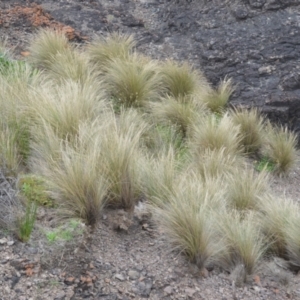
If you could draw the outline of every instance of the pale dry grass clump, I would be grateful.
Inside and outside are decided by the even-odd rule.
[[[267,246],[258,223],[257,215],[252,211],[242,215],[238,212],[233,210],[226,213],[223,212],[219,214],[217,219],[221,236],[223,236],[225,245],[224,251],[220,257],[219,263],[224,269],[232,270],[236,268],[237,266],[242,265],[246,275],[250,275],[255,272],[264,256]]]
[[[27,154],[27,144],[28,141],[24,140],[26,143],[26,145],[23,145],[23,150],[21,147],[19,137],[22,137],[22,132],[11,128],[7,126],[3,125],[0,129],[0,161],[1,167],[5,172],[6,175],[16,175],[20,171],[21,167],[24,157],[22,157],[22,153]]]
[[[258,209],[260,203],[260,199],[268,194],[269,188],[269,176],[265,171],[258,173],[252,168],[244,166],[244,168],[239,168],[238,171],[232,173],[228,178],[228,190],[227,194],[229,205],[236,210],[243,211],[251,209],[255,210]]]
[[[192,163],[195,169],[204,180],[207,178],[227,177],[231,174],[235,173],[237,169],[240,170],[245,166],[245,162],[242,156],[231,154],[226,154],[226,148],[222,147],[218,149],[205,149],[200,153],[194,153],[192,159]]]
[[[286,250],[288,259],[290,264],[293,269],[299,270],[300,268],[300,239],[299,235],[300,225],[300,211],[299,206],[298,206],[290,217],[288,225],[285,230]]]
[[[155,102],[151,103],[151,111],[153,115],[157,122],[164,125],[175,126],[178,128],[184,137],[187,135],[188,130],[197,120],[201,119],[205,115],[207,111],[206,107],[195,99],[191,97],[176,98],[168,96],[164,98],[162,98],[160,102]]]
[[[109,184],[108,197],[108,205],[116,207],[122,207],[129,210],[132,210],[141,192],[139,189],[140,186],[139,181],[140,176],[139,165],[141,152],[140,145],[140,140],[144,132],[147,128],[147,123],[143,122],[136,124],[135,115],[136,114],[124,111],[119,117],[113,117],[105,122],[108,124],[104,131],[101,132],[101,148],[98,149],[101,151],[101,159],[99,163],[103,171],[103,173]]]
[[[222,149],[225,155],[236,155],[242,152],[243,148],[241,146],[240,128],[234,124],[229,115],[227,113],[220,119],[213,115],[206,117],[203,121],[198,123],[193,127],[191,135],[191,149],[195,155],[200,155],[207,149],[211,150]]]
[[[281,257],[287,258],[287,232],[291,232],[297,228],[293,222],[295,220],[299,220],[299,205],[291,200],[286,198],[281,199],[281,198],[278,199],[272,196],[262,198],[260,205],[260,210],[262,214],[261,218],[261,226],[266,237],[270,242],[270,250],[277,255]]]
[[[207,91],[206,95],[205,93],[203,99],[204,102],[211,111],[218,114],[222,113],[227,105],[230,97],[234,90],[234,88],[232,84],[232,80],[226,78],[222,81],[221,81],[217,89],[216,90],[212,89],[207,90]]]
[[[249,110],[236,110],[231,113],[232,120],[235,124],[240,126],[240,130],[242,138],[241,142],[244,148],[247,153],[253,153],[258,151],[262,147],[264,139],[263,133],[264,129],[264,119],[259,113],[257,109],[253,109]]]
[[[57,55],[63,55],[67,52],[71,51],[71,47],[65,34],[59,31],[47,29],[40,29],[38,33],[34,36],[30,44],[29,49],[30,55],[29,59],[35,66],[40,67],[47,70],[51,66]]]
[[[104,79],[108,93],[112,96],[118,106],[131,107],[144,107],[148,105],[150,101],[159,99],[161,92],[161,80],[158,72],[158,68],[156,63],[138,55],[133,55],[128,60],[118,59],[111,61],[106,70],[107,70]]]
[[[159,155],[155,157],[153,156],[145,156],[143,166],[142,188],[148,201],[154,206],[162,207],[164,205],[168,202],[171,195],[173,195],[175,185],[178,172],[179,165],[176,159],[176,154],[174,148],[170,145],[167,151],[161,151]]]
[[[51,196],[59,205],[65,215],[69,217],[74,217],[81,218],[89,225],[94,226],[97,222],[105,202],[105,197],[107,193],[108,184],[101,174],[101,172],[95,163],[99,158],[99,154],[97,152],[97,148],[82,152],[74,149],[72,147],[66,146],[61,149],[61,160],[57,163],[53,162],[49,167],[44,170],[43,174],[50,186]]]
[[[204,90],[207,90],[209,87],[208,83],[206,79],[202,73],[196,71],[187,63],[180,64],[174,61],[169,60],[164,63],[161,67],[162,78],[163,84],[166,89],[168,94],[175,98],[182,97],[190,96]]]
[[[136,44],[132,35],[121,34],[115,32],[104,38],[98,38],[93,41],[87,48],[87,53],[90,59],[91,63],[95,64],[101,71],[105,71],[105,69],[109,64],[111,62],[116,59],[124,60],[128,60],[129,56],[133,54],[133,49]]]
[[[49,186],[50,197],[59,205],[61,211],[64,216],[81,218],[89,225],[93,226],[97,223],[101,210],[105,203],[107,193],[109,184],[103,175],[103,171],[100,166],[101,152],[99,151],[101,143],[98,134],[103,129],[100,123],[95,122],[91,124],[87,123],[81,125],[76,136],[71,143],[66,140],[59,139],[56,133],[50,125],[46,123],[44,125],[44,134],[46,134],[43,141],[39,141],[33,144],[33,154],[31,160],[31,169],[44,178]]]
[[[77,49],[70,48],[62,53],[58,53],[52,57],[51,62],[47,67],[47,71],[44,74],[48,80],[54,80],[56,84],[64,84],[65,81],[72,80],[81,84],[81,85],[96,84],[98,80],[97,78],[98,74],[93,66],[89,64],[88,58],[85,54],[81,52]]]
[[[92,84],[81,85],[80,83],[69,80],[62,85],[56,85],[51,82],[43,85],[32,93],[32,107],[36,125],[32,132],[38,131],[43,122],[50,124],[58,136],[63,140],[67,138],[70,140],[76,135],[80,124],[86,122],[92,122],[110,109],[105,99],[104,93],[101,90],[101,85],[96,83]]]
[[[33,69],[27,65],[21,66],[15,67],[11,67],[11,74],[0,74],[0,87],[1,91],[0,98],[0,120],[1,142],[1,153],[2,159],[8,168],[12,168],[13,172],[18,171],[18,166],[25,165],[29,156],[30,130],[31,119],[30,108],[30,88],[37,84],[37,74],[32,73]]]
[[[290,131],[285,127],[278,127],[272,126],[269,122],[265,129],[265,136],[266,142],[264,146],[263,152],[266,157],[270,158],[275,165],[276,171],[281,174],[287,174],[294,166],[297,160],[297,138],[296,134]]]
[[[217,234],[211,211],[211,205],[215,206],[215,202],[220,203],[218,194],[212,195],[206,191],[198,181],[194,180],[187,185],[181,185],[180,189],[176,189],[176,193],[170,196],[169,201],[162,207],[158,207],[154,208],[154,215],[170,242],[174,247],[174,249],[178,250],[187,256],[189,260],[193,262],[201,269],[216,259],[222,248],[221,240]]]
[[[142,138],[142,142],[147,153],[154,156],[160,155],[162,151],[166,150],[170,145],[174,148],[176,152],[180,153],[182,151],[186,148],[183,139],[181,132],[179,132],[177,127],[169,124],[167,125],[157,123],[157,120],[150,115],[147,119],[149,123],[149,130],[145,132]]]

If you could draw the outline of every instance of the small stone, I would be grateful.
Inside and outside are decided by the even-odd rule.
[[[109,278],[105,278],[104,282],[105,280],[105,283],[110,283],[110,279]]]
[[[123,275],[121,274],[117,274],[116,273],[115,278],[121,281],[124,281],[125,279]]]
[[[193,298],[193,296],[196,292],[196,290],[191,288],[187,288],[186,287],[185,292],[190,298]]]
[[[168,294],[166,295],[171,295],[173,292],[173,288],[170,286],[168,286],[164,288],[164,293]]]
[[[259,293],[261,289],[259,288],[261,287],[256,286],[252,287],[254,288],[255,292]]]
[[[56,300],[60,300],[64,299],[66,295],[65,292],[62,291],[58,293],[54,299]]]
[[[134,270],[129,270],[128,275],[131,280],[133,280],[138,279],[140,275],[139,272],[138,272]]]
[[[14,241],[10,240],[12,241],[8,241],[7,244],[8,246],[12,246],[14,243]]]
[[[7,243],[7,239],[5,237],[1,239],[0,240],[0,244],[3,245]]]

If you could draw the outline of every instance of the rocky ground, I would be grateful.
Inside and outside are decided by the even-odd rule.
[[[274,119],[287,123],[292,128],[300,131],[300,63],[300,0],[176,0],[84,0],[7,1],[0,2],[0,38],[7,38],[8,45],[13,46],[18,56],[26,55],[26,47],[31,34],[42,25],[64,29],[70,40],[79,43],[86,43],[96,34],[102,34],[116,30],[135,34],[139,50],[155,58],[163,59],[171,57],[180,60],[187,60],[202,70],[214,86],[225,76],[232,77],[237,86],[232,102],[236,104],[259,106]],[[8,233],[0,232],[0,299],[139,299],[143,298],[158,299],[300,299],[299,275],[289,272],[282,261],[278,260],[266,262],[247,284],[240,286],[236,277],[215,269],[201,273],[177,253],[171,252],[162,233],[154,227],[142,204],[136,210],[133,223],[124,211],[105,211],[99,226],[91,236],[83,225],[76,225],[76,229],[65,222],[60,232],[71,231],[69,238],[61,237],[52,242],[48,233],[54,231],[62,222],[56,219],[51,209],[39,208],[38,220],[31,240],[26,244],[21,243]],[[286,194],[297,201],[300,194],[300,164],[287,179],[274,178],[273,185],[274,192]]]

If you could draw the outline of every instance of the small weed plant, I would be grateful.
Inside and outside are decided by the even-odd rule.
[[[36,219],[37,207],[38,206],[36,202],[32,201],[28,201],[26,204],[25,213],[18,217],[17,221],[17,225],[16,232],[18,238],[23,242],[27,242],[29,239],[33,230]]]

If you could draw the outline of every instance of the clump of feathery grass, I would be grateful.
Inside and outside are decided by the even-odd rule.
[[[182,97],[190,96],[202,90],[206,90],[208,88],[208,84],[206,79],[202,73],[196,71],[187,63],[180,64],[170,60],[166,61],[161,67],[162,79],[163,84],[166,89],[168,94],[175,98]]]
[[[285,127],[280,127],[272,126],[269,121],[265,128],[265,136],[266,142],[264,145],[263,151],[264,155],[270,159],[275,165],[275,171],[281,174],[287,174],[292,168],[295,164],[297,160],[297,139],[296,135]]]
[[[266,239],[270,240],[270,251],[277,255],[286,259],[288,258],[287,243],[287,236],[293,232],[297,227],[293,222],[295,220],[299,220],[299,205],[295,203],[291,200],[286,198],[280,199],[276,199],[273,195],[268,197],[263,197],[261,200],[259,209],[261,213],[261,226],[265,235]]]
[[[300,212],[299,205],[293,212],[290,216],[288,226],[286,226],[284,233],[285,234],[286,246],[287,258],[288,256],[289,263],[294,270],[299,270],[300,268],[300,239],[299,235],[300,225]]]
[[[53,160],[51,151],[48,152],[49,157],[42,158],[43,153],[36,157],[32,161],[33,166],[48,183],[50,196],[59,206],[60,211],[64,216],[69,217],[81,218],[89,225],[93,227],[97,224],[102,209],[105,203],[108,187],[108,181],[103,177],[103,173],[98,163],[100,160],[101,155],[99,151],[99,139],[93,133],[95,128],[90,127],[90,131],[87,127],[80,132],[76,140],[71,144],[66,141],[59,143],[57,156]],[[43,151],[43,145],[39,145],[40,148],[34,150],[38,153]],[[97,131],[101,130],[100,126]]]
[[[104,38],[98,38],[91,43],[87,48],[87,53],[90,59],[91,63],[95,64],[100,70],[104,71],[107,66],[114,60],[117,59],[124,60],[128,60],[129,56],[132,55],[135,44],[136,44],[132,35],[120,34],[115,32],[111,34]]]
[[[196,124],[193,127],[191,135],[191,148],[195,155],[200,155],[207,149],[214,150],[223,148],[223,154],[237,155],[243,151],[241,145],[240,128],[234,124],[229,115],[226,114],[220,118],[213,115],[206,117],[203,121]]]
[[[238,169],[242,169],[245,164],[243,157],[238,155],[230,154],[226,153],[226,148],[222,147],[218,149],[205,149],[200,153],[196,152],[192,157],[191,163],[193,164],[194,168],[204,180],[207,178],[227,177],[232,174]]]
[[[104,80],[105,81],[107,90],[117,104],[117,106],[132,107],[144,107],[148,105],[150,101],[159,99],[160,93],[160,88],[161,82],[156,63],[155,62],[146,60],[142,56],[134,55],[129,60],[115,59],[108,65]]]
[[[258,151],[262,146],[264,139],[263,135],[264,125],[264,119],[259,113],[257,109],[252,109],[250,110],[236,110],[231,113],[231,116],[234,123],[235,124],[240,126],[240,133],[242,137],[241,142],[244,148],[247,153],[254,153]]]
[[[35,66],[47,69],[51,66],[54,60],[57,55],[62,55],[67,52],[71,50],[71,47],[66,36],[63,32],[54,30],[46,29],[40,29],[38,33],[34,36],[30,44],[29,49],[30,54],[29,59]]]
[[[111,120],[107,120],[107,129],[101,133],[101,147],[99,150],[101,153],[101,160],[100,162],[103,173],[109,184],[108,197],[108,205],[115,207],[122,207],[130,211],[134,208],[134,206],[140,195],[139,184],[139,167],[140,145],[140,141],[143,134],[147,128],[147,123],[142,121],[137,125],[134,111],[123,111],[121,115],[117,118],[112,116]]]
[[[189,128],[200,118],[204,116],[207,111],[206,106],[198,102],[194,99],[190,97],[176,98],[167,96],[159,102],[155,102],[151,103],[151,111],[155,119],[157,119],[158,123],[171,126],[176,126],[183,136],[184,137],[186,136]]]
[[[228,103],[230,97],[234,90],[234,88],[232,84],[232,80],[226,78],[222,81],[221,81],[217,89],[215,90],[211,88],[204,96],[203,99],[204,102],[211,111],[218,114],[222,113]]]
[[[256,210],[259,206],[260,198],[265,196],[268,192],[269,182],[269,177],[266,172],[262,172],[258,174],[252,168],[246,167],[244,169],[240,168],[238,172],[233,172],[228,178],[228,190],[227,194],[229,205],[236,210],[243,211],[251,209]]]
[[[161,151],[156,157],[150,156],[145,156],[143,166],[142,188],[144,191],[146,197],[153,206],[157,206],[161,207],[169,201],[169,197],[172,195],[174,188],[178,171],[178,162],[176,159],[176,154],[174,149],[171,145],[166,151]]]
[[[96,83],[82,86],[80,83],[69,80],[62,85],[53,85],[51,82],[43,85],[36,91],[32,95],[32,108],[35,119],[36,126],[32,129],[33,133],[39,130],[43,121],[51,125],[58,136],[64,140],[67,136],[69,140],[76,136],[80,124],[86,122],[92,122],[108,110],[108,105],[106,101],[100,85]]]
[[[178,250],[187,256],[190,261],[195,263],[200,269],[206,266],[215,260],[222,249],[220,240],[216,232],[211,210],[211,205],[215,202],[221,203],[218,194],[212,195],[208,192],[205,189],[197,180],[194,180],[187,185],[182,185],[169,197],[169,201],[163,206],[154,208],[154,215],[165,233],[171,245]]]
[[[219,263],[224,269],[232,270],[241,264],[242,268],[241,270],[245,277],[241,280],[246,281],[246,275],[251,275],[256,271],[266,251],[268,243],[265,242],[260,227],[258,226],[257,215],[252,211],[242,215],[238,212],[233,210],[230,212],[224,213],[224,211],[218,215],[218,223],[221,236],[223,236],[225,245],[224,251],[220,257]]]
[[[81,85],[85,85],[97,83],[97,76],[99,74],[95,71],[95,67],[90,65],[86,56],[83,52],[82,54],[78,49],[71,48],[61,53],[57,53],[51,60],[47,67],[47,72],[44,73],[45,78],[49,80],[54,80],[58,84],[63,84],[67,80],[72,80],[81,84]]]

